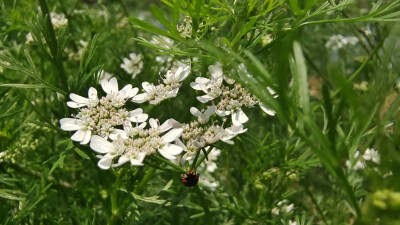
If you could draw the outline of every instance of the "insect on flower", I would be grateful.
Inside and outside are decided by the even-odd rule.
[[[181,174],[181,182],[187,187],[195,187],[199,180],[199,174],[197,174],[194,170],[190,170],[185,174]]]

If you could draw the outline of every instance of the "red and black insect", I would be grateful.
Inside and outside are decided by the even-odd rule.
[[[181,182],[187,187],[195,187],[199,180],[199,174],[197,174],[194,170],[190,170],[185,174],[181,174]]]

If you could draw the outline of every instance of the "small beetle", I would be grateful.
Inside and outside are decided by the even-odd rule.
[[[185,174],[181,174],[181,182],[187,187],[195,187],[199,180],[199,174],[197,174],[194,170],[190,170]]]

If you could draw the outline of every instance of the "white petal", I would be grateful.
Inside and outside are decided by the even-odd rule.
[[[143,109],[139,108],[136,109],[131,111],[130,110],[130,115],[133,116],[138,115],[143,113]]]
[[[244,123],[248,121],[248,118],[244,112],[240,109],[239,111],[236,111],[232,113],[232,122],[234,126],[239,126]]]
[[[171,130],[162,137],[162,142],[171,142],[179,138],[181,135],[183,131],[183,128],[176,128]]]
[[[91,131],[89,130],[87,130],[84,135],[85,135],[83,139],[80,143],[81,145],[85,145],[85,144],[89,143],[91,136]]]
[[[175,88],[175,89],[171,91],[167,94],[166,98],[172,98],[176,97],[179,91],[179,88]]]
[[[141,103],[146,102],[148,98],[148,94],[146,93],[140,93],[142,94],[138,94],[134,96],[131,100],[133,102],[137,103]]]
[[[164,132],[172,128],[174,124],[175,121],[176,123],[176,121],[172,119],[169,119],[165,121],[159,128],[160,132]]]
[[[68,118],[64,118],[60,120],[61,128],[62,130],[69,131],[73,131],[81,129],[82,125],[81,126],[81,121],[78,119]]]
[[[89,102],[89,99],[73,93],[72,92],[69,96],[71,99],[72,100],[77,103],[86,104]]]
[[[110,79],[109,82],[109,87],[112,92],[117,93],[118,91],[118,83],[116,78],[114,77]]]
[[[208,83],[210,82],[210,80],[206,78],[202,77],[197,77],[195,81],[196,82],[191,82],[190,85],[193,89],[198,90],[202,90],[202,87]]]
[[[82,130],[79,130],[75,132],[71,137],[72,140],[75,141],[80,142],[84,140],[86,132]]]
[[[147,93],[142,93],[140,94],[139,94],[135,96],[132,98],[132,102],[138,103],[142,103],[146,101],[147,101],[148,96]]]
[[[141,123],[147,120],[148,116],[147,114],[140,114],[138,115],[137,115],[130,117],[130,121],[136,123]]]
[[[129,161],[130,161],[130,159],[124,155],[120,156],[120,157],[118,161],[118,165],[121,165]]]
[[[98,98],[97,94],[97,90],[95,88],[91,87],[90,87],[88,91],[88,97],[91,99],[96,99]]]
[[[107,153],[111,151],[114,147],[112,143],[109,142],[103,138],[99,136],[95,135],[94,135],[91,137],[90,148],[93,150],[99,153]]]
[[[103,88],[104,92],[108,93],[112,92],[110,90],[109,84],[109,81],[107,79],[103,79],[101,82],[102,90]]]
[[[210,118],[210,116],[214,114],[217,108],[216,109],[216,105],[215,107],[214,105],[210,107],[205,111],[204,116],[208,118]]]
[[[215,64],[208,67],[209,69],[209,71],[214,81],[215,80],[216,80],[222,77],[223,73],[222,69],[222,65],[218,62],[215,63]]]
[[[111,166],[111,165],[113,158],[103,157],[105,158],[101,158],[98,163],[98,167],[101,169],[106,170],[110,168]]]
[[[87,104],[77,103],[72,101],[68,101],[67,103],[68,107],[73,108],[78,108],[86,105]]]
[[[181,153],[183,149],[179,146],[174,144],[170,144],[168,143],[162,148],[158,150],[161,155],[165,158],[172,160],[176,158],[175,155],[177,155]]]
[[[178,81],[180,82],[186,79],[188,75],[189,75],[191,70],[191,66],[186,66],[188,67],[185,67],[181,73],[180,73],[178,77]]]
[[[203,114],[197,109],[198,108],[192,107],[190,109],[191,114],[197,117],[198,117]]]
[[[143,82],[142,85],[142,86],[144,90],[144,91],[148,92],[152,92],[154,88],[151,84],[147,82]]]
[[[273,116],[277,113],[273,110],[268,108],[261,104],[260,103],[260,108],[267,114],[271,116]]]
[[[276,93],[272,88],[268,87],[267,86],[267,90],[268,90],[270,94],[274,96]],[[276,95],[276,97],[277,97],[277,96]]]
[[[157,120],[153,119],[155,118],[150,118],[149,121],[149,125],[153,128],[157,128],[159,126]]]
[[[223,117],[224,117],[231,114],[231,111],[217,110],[216,113],[218,116]]]
[[[195,98],[199,99],[197,100],[203,103],[205,103],[213,99],[214,99],[214,98],[208,95],[202,95],[204,96],[199,96]]]
[[[120,137],[120,138],[125,139],[129,138],[128,137],[127,133],[124,130],[120,129],[116,129],[118,128],[114,129],[113,130],[113,131],[109,136],[110,139],[113,140],[114,140]]]
[[[138,160],[136,159],[131,159],[131,161],[130,161],[132,166],[143,166],[144,164]]]

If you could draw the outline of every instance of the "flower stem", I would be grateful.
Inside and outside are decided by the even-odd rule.
[[[203,194],[200,189],[199,186],[195,186],[194,189],[198,196],[200,200],[203,210],[205,214],[205,219],[207,224],[212,225],[214,224],[214,221],[212,219],[209,208],[204,198]]]
[[[196,167],[196,163],[200,154],[201,150],[201,148],[197,153],[192,163],[191,170],[194,170]]]
[[[154,158],[174,168],[183,173],[184,173],[188,172],[183,168],[173,163],[166,159],[165,159],[162,157],[158,155],[153,155]]]
[[[204,160],[212,150],[214,148],[210,147],[206,152],[206,154],[204,155],[197,161],[195,166],[194,169],[198,167]]]

